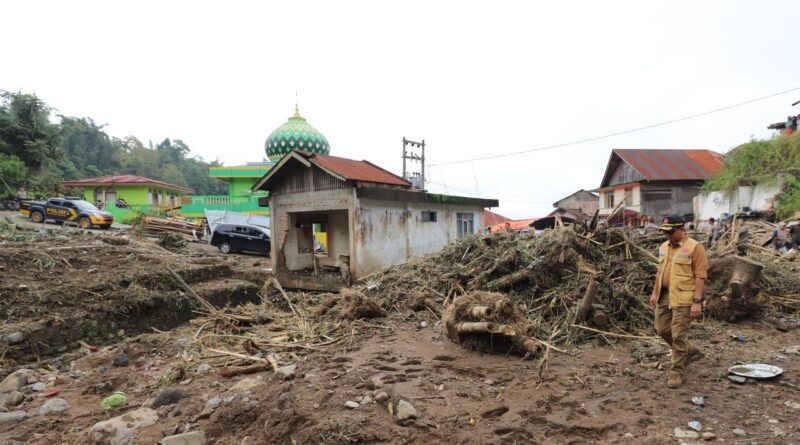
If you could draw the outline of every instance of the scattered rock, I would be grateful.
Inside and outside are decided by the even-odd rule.
[[[205,433],[202,431],[193,431],[191,432],[169,436],[162,439],[161,444],[164,445],[205,445],[207,441]]]
[[[419,414],[415,407],[410,403],[404,400],[399,400],[395,409],[395,415],[398,421],[403,422],[410,420],[417,419],[419,416]]]
[[[174,404],[183,399],[190,397],[190,394],[184,391],[179,390],[175,389],[165,389],[160,392],[156,397],[152,404],[153,407],[159,407]]]
[[[635,437],[632,433],[628,432],[626,434],[625,432],[624,438],[626,438],[631,439]]]
[[[420,323],[420,327],[422,328],[426,328],[427,326],[427,322],[425,321],[421,321]]]
[[[9,344],[15,344],[22,343],[26,338],[25,334],[22,332],[13,332],[3,337],[4,341],[8,343]]]
[[[186,348],[190,347],[192,345],[192,341],[191,339],[183,338],[178,340],[177,341],[176,343],[180,346]]]
[[[46,390],[47,388],[47,384],[43,382],[37,382],[23,387],[23,389],[27,389],[31,391],[37,392],[41,392]]]
[[[690,428],[693,430],[698,432],[702,430],[702,426],[700,422],[698,421],[692,421],[688,423],[689,428]]]
[[[768,423],[773,424],[778,424],[779,422],[778,420],[773,418],[769,418],[768,421]]]
[[[383,386],[383,382],[381,378],[377,376],[375,376],[366,381],[366,387],[371,390],[374,390]]]
[[[16,406],[20,404],[25,398],[24,394],[18,391],[13,391],[6,393],[0,393],[0,406],[10,407],[11,406]]]
[[[747,378],[742,376],[734,375],[730,375],[729,374],[728,379],[736,383],[743,384],[747,382]]]
[[[292,365],[287,365],[277,368],[276,372],[279,376],[285,380],[288,380],[294,377],[297,366],[296,364],[290,364]]]
[[[4,412],[0,412],[0,425],[17,423],[29,417],[28,416],[27,412],[19,410],[20,411]]]
[[[692,397],[691,402],[694,404],[699,406],[703,406],[705,403],[704,397],[700,396],[694,396],[696,397]]]
[[[781,428],[777,426],[773,426],[772,429],[773,435],[777,437],[783,436],[786,434],[784,430]]]
[[[38,380],[38,375],[35,371],[28,369],[19,369],[6,377],[0,384],[0,393],[5,393],[19,390],[23,387]]]
[[[347,401],[344,406],[350,409],[355,409],[359,407],[360,406],[359,403],[358,403],[354,401]]]
[[[196,371],[199,373],[204,373],[208,372],[212,370],[212,366],[204,363],[197,366]]]
[[[794,354],[800,354],[800,345],[794,345],[792,346],[788,346],[784,348],[783,352]]]
[[[112,366],[117,367],[124,367],[129,366],[130,362],[130,360],[128,356],[127,355],[123,353],[124,354],[119,354],[113,357],[112,362]]]
[[[785,400],[784,405],[792,409],[799,410],[800,410],[800,403],[799,403],[792,401],[786,401]]]
[[[38,413],[41,416],[45,416],[59,413],[68,411],[71,407],[69,403],[65,400],[60,398],[51,398],[39,408]]]
[[[702,438],[707,441],[708,441],[712,440],[716,438],[716,436],[714,433],[710,432],[706,432],[702,433]]]
[[[388,401],[390,397],[389,396],[386,392],[380,391],[382,392],[378,392],[375,396],[375,400],[380,403],[384,403]]]
[[[738,428],[732,430],[732,433],[737,436],[742,436],[740,437],[746,436],[746,432],[742,429]]]
[[[215,396],[207,401],[203,409],[199,415],[198,414],[198,419],[203,419],[208,417],[222,404],[222,400],[219,396]]]
[[[140,408],[117,417],[97,423],[91,428],[90,433],[92,440],[97,443],[105,443],[109,445],[126,445],[135,431],[154,425],[158,422],[158,415],[156,411],[150,408]]]
[[[363,397],[363,399],[359,402],[361,406],[371,404],[373,403],[373,399],[368,395],[367,395]]]
[[[246,378],[241,380],[227,390],[232,393],[248,393],[254,388],[262,383],[262,380],[255,378]]]
[[[680,439],[694,439],[699,438],[699,434],[695,431],[687,431],[683,430],[680,428],[675,428],[674,431],[674,437]]]

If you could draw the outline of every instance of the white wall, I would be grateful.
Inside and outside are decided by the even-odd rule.
[[[473,233],[479,233],[482,226],[482,208],[475,207],[444,204],[410,203],[359,199],[354,218],[355,222],[354,250],[356,271],[356,276],[363,276],[396,264],[404,263],[413,258],[437,251],[449,243],[457,239],[457,213],[472,213],[474,222]],[[421,215],[422,211],[437,211],[437,222],[423,222]]]
[[[743,207],[748,207],[752,210],[761,211],[772,210],[774,206],[774,197],[779,194],[783,184],[779,184],[770,186],[765,185],[747,186],[740,187],[735,191],[729,195],[722,192],[714,192],[698,195],[693,199],[695,219],[699,221],[707,220],[712,217],[719,218],[723,213],[732,214],[742,211]]]
[[[632,199],[632,204],[625,207],[627,209],[639,212],[641,203],[641,190],[638,182],[637,184],[627,185],[611,190],[600,192],[599,201],[600,214],[603,215],[609,214],[618,204],[624,200],[626,187],[632,189],[631,197]],[[613,194],[614,198],[614,207],[606,207],[606,195]]]

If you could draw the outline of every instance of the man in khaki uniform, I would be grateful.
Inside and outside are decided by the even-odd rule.
[[[676,389],[682,385],[684,368],[688,362],[703,358],[700,350],[690,344],[688,339],[690,320],[701,316],[703,293],[707,276],[708,262],[704,245],[685,235],[684,220],[679,216],[667,216],[658,229],[667,235],[667,241],[662,244],[658,253],[658,269],[650,304],[655,311],[655,326],[658,333],[672,348],[671,366],[667,386]]]

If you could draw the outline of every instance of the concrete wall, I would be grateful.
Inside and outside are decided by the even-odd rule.
[[[444,204],[420,203],[412,203],[358,199],[355,217],[354,255],[355,277],[361,277],[393,265],[404,263],[413,258],[437,251],[449,243],[457,239],[457,213],[471,213],[473,217],[473,233],[479,233],[483,226],[482,215],[482,208]],[[430,222],[422,220],[422,211],[436,211],[438,221]]]
[[[291,270],[299,270],[313,267],[312,260],[313,253],[306,253],[302,254],[298,252],[298,230],[295,226],[298,213],[307,212],[324,212],[334,210],[342,210],[348,215],[353,212],[354,198],[354,193],[352,189],[343,189],[320,192],[309,192],[289,194],[275,194],[270,197],[272,245],[272,256],[275,268],[285,267]],[[334,233],[328,235],[334,237],[331,241],[337,255],[342,254],[350,254],[349,241],[349,234],[345,241],[340,229],[334,229]],[[341,213],[335,213],[334,220],[339,226],[347,217],[343,217]],[[282,246],[284,251],[282,256],[280,251]],[[345,251],[342,246],[348,246]]]
[[[775,197],[780,193],[783,184],[773,185],[742,186],[729,195],[722,192],[712,192],[708,194],[700,194],[694,197],[694,212],[696,221],[705,221],[712,217],[719,218],[724,214],[733,214],[742,211],[744,207],[748,207],[752,210],[759,211],[773,210]]]

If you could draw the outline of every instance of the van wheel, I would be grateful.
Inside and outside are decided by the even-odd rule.
[[[231,253],[231,245],[228,243],[222,243],[219,245],[219,249],[222,253],[227,254]]]
[[[83,217],[78,220],[78,226],[82,229],[87,229],[91,228],[92,224],[90,218],[86,217]]]
[[[43,222],[45,218],[43,213],[39,211],[34,211],[36,212],[32,212],[30,216],[31,220],[35,223],[41,223]]]

